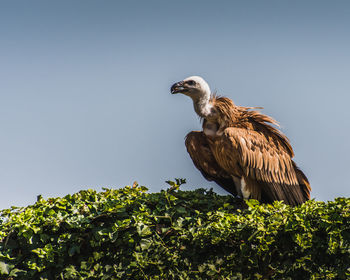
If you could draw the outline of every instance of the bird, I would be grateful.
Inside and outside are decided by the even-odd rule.
[[[272,118],[258,111],[262,107],[244,107],[236,105],[230,98],[220,96],[212,92],[207,82],[201,76],[192,76],[173,84],[170,90],[172,94],[180,93],[191,98],[193,102],[194,110],[201,120],[202,124],[202,131],[190,131],[185,138],[186,148],[195,166],[208,181],[214,181],[221,187],[231,194],[244,200],[254,199],[264,203],[272,203],[276,201],[281,201],[292,206],[297,206],[310,199],[311,188],[308,179],[292,159],[294,154],[290,141],[279,129],[279,123]]]

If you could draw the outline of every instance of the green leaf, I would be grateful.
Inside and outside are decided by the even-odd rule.
[[[150,239],[141,239],[140,244],[140,246],[142,250],[146,250],[149,249],[152,244],[152,240]]]
[[[151,234],[152,232],[150,228],[148,228],[150,227],[144,224],[139,224],[137,227],[137,231],[139,235],[143,237]]]
[[[6,275],[9,274],[9,268],[7,264],[3,262],[0,261],[0,273],[1,275],[6,274]]]

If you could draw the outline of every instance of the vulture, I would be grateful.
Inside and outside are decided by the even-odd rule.
[[[194,164],[207,180],[216,182],[220,186],[233,195],[246,199],[255,199],[263,203],[271,203],[277,200],[281,200],[290,205],[294,206],[299,205],[310,199],[311,188],[307,178],[292,159],[294,153],[288,138],[277,129],[278,123],[272,118],[253,109],[263,109],[259,107],[243,107],[235,105],[231,99],[213,94],[207,82],[199,76],[191,76],[171,86],[171,94],[181,93],[188,96],[192,99],[195,111],[202,120],[202,131],[192,131],[185,137],[185,144],[188,152]]]

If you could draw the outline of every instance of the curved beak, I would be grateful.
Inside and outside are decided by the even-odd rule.
[[[179,82],[178,82],[172,85],[170,90],[172,95],[173,94],[179,93],[185,91],[184,83],[185,82],[181,81]]]

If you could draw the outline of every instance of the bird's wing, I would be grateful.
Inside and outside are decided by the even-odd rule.
[[[203,132],[197,131],[192,131],[186,136],[185,143],[187,150],[190,155],[194,164],[206,179],[210,181],[215,181],[219,185],[232,194],[236,196],[237,194],[237,190],[233,179],[231,175],[221,168],[216,161],[209,146],[209,144],[206,136]]]
[[[225,129],[222,139],[224,145],[229,146],[237,152],[239,156],[234,160],[238,160],[244,174],[241,174],[264,182],[270,182],[283,183],[291,185],[298,184],[298,182],[291,159],[288,153],[276,139],[268,138],[263,134],[255,131],[239,128],[230,127],[230,128]]]
[[[286,203],[293,204],[299,204],[305,201],[302,189],[298,180],[298,176],[296,172],[295,165],[291,159],[290,155],[284,146],[277,139],[256,131],[239,128],[230,127],[225,129],[223,135],[210,142],[211,149],[218,164],[228,173],[234,176],[240,177],[244,177],[249,185],[252,198],[260,199],[265,202],[270,202],[276,200],[285,200]]]

